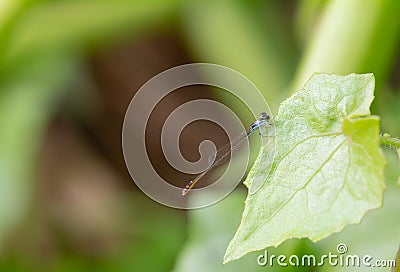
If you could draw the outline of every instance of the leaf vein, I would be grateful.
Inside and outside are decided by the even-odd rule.
[[[269,219],[265,222],[263,223],[265,224],[269,223],[286,205],[288,203],[292,200],[297,193],[305,188],[305,187],[312,179],[316,174],[316,173],[309,178],[305,185],[304,185],[293,193],[285,202],[281,204],[279,208],[273,213]],[[318,169],[316,172],[317,172],[323,168],[323,167],[330,159],[339,149],[343,143],[345,143],[347,139],[345,139],[336,147],[330,155],[323,163]],[[248,237],[248,239],[252,237],[262,226],[263,225],[260,225],[256,227],[256,228]],[[308,199],[307,197],[307,201],[308,203]]]

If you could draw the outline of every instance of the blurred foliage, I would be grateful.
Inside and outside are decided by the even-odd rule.
[[[280,6],[276,5],[273,1],[232,1],[228,0],[216,1],[207,0],[203,1],[190,0],[184,2],[184,25],[190,48],[196,55],[199,61],[212,62],[224,65],[236,70],[249,78],[259,89],[268,100],[273,111],[276,111],[279,104],[283,97],[294,71],[296,54],[291,46],[289,35],[283,35],[288,31],[283,12],[279,10]],[[283,16],[276,16],[275,12],[279,12]]]
[[[81,82],[93,80],[83,71],[90,70],[88,63],[94,56],[112,50],[113,46],[129,41],[134,44],[169,33],[179,33],[174,37],[192,61],[217,63],[237,70],[254,81],[275,111],[289,90],[301,86],[312,72],[348,73],[374,72],[377,82],[377,98],[374,111],[382,117],[382,128],[395,135],[399,135],[400,99],[398,56],[400,25],[400,2],[396,0],[379,1],[343,0],[262,1],[258,0],[187,1],[171,0],[85,0],[3,0],[0,4],[0,249],[0,271],[137,271],[170,271],[175,264],[174,271],[193,271],[208,266],[209,271],[237,270],[258,271],[255,258],[257,254],[226,266],[221,266],[223,252],[239,220],[244,195],[234,194],[214,207],[188,213],[188,228],[184,220],[185,213],[164,208],[135,192],[126,193],[134,187],[114,189],[117,200],[107,212],[114,223],[103,230],[107,237],[122,236],[116,250],[99,254],[86,253],[80,246],[88,232],[80,232],[86,214],[90,220],[91,211],[102,214],[105,203],[100,196],[92,210],[79,209],[82,201],[97,194],[90,189],[83,192],[74,210],[58,210],[58,198],[51,202],[41,194],[41,177],[38,165],[43,164],[44,172],[54,172],[49,163],[40,161],[39,150],[48,145],[46,136],[55,129],[50,125],[66,111],[64,101],[69,99],[78,105],[94,91]],[[383,208],[367,215],[360,225],[348,227],[345,231],[314,245],[304,240],[293,240],[278,247],[275,252],[288,254],[332,251],[338,241],[346,241],[352,253],[365,252],[386,258],[393,258],[400,242],[399,225],[396,215],[399,206],[398,189],[392,185],[399,175],[397,158],[388,150],[387,190]],[[92,146],[94,150],[74,156],[103,158],[97,169],[112,169],[121,184],[130,184],[124,171],[114,166],[96,145],[96,137],[78,125],[79,137],[91,139],[83,145]],[[83,109],[100,106],[95,98],[84,101]],[[89,181],[77,174],[73,179],[81,181],[75,185],[79,190]],[[104,226],[94,219],[90,229],[97,233]],[[65,145],[61,135],[52,160],[57,160],[58,148]],[[79,164],[87,170],[91,168],[92,158]],[[73,206],[75,198],[67,199],[64,207]],[[53,186],[59,179],[49,179],[46,186]],[[91,180],[100,178],[93,173],[102,172],[92,169]],[[189,239],[182,248],[187,229]],[[137,69],[131,72],[141,75],[142,67]],[[157,49],[164,52],[164,43]],[[92,250],[103,247],[94,245]],[[228,103],[230,98],[222,96]]]
[[[2,131],[0,138],[0,243],[3,243],[5,238],[27,212],[32,200],[33,190],[35,186],[35,168],[37,164],[36,157],[46,127],[55,111],[60,94],[74,77],[79,79],[76,73],[80,60],[88,49],[103,48],[125,35],[139,35],[164,26],[166,22],[171,22],[172,14],[176,12],[177,1],[117,1],[16,1],[3,1],[1,5],[0,46],[0,124]],[[79,256],[60,256],[59,264],[54,267],[56,271],[61,271],[64,263],[66,267],[71,265],[76,269],[82,261]],[[19,264],[17,259],[17,266],[31,271],[29,262],[25,265]],[[129,253],[127,266],[131,268],[132,254]],[[161,269],[163,261],[157,263],[149,262],[159,266],[156,270]],[[144,251],[138,251],[139,263],[145,260],[139,257]],[[125,265],[116,260],[115,264]],[[8,269],[13,268],[5,264]]]
[[[29,203],[31,189],[34,184],[32,180],[33,169],[38,146],[38,142],[50,117],[51,109],[50,105],[55,92],[71,73],[73,63],[67,57],[53,56],[48,58],[42,58],[30,64],[31,68],[20,73],[16,80],[2,81],[0,97],[0,123],[2,130],[0,137],[0,181],[0,218],[0,243],[3,239],[5,233],[12,226],[14,221],[19,219],[19,214],[24,211]],[[52,69],[57,69],[58,73],[49,78],[48,74]]]
[[[399,166],[400,164],[400,149],[397,149],[398,156],[399,162]],[[399,186],[400,184],[400,175],[399,173],[398,184]]]
[[[335,0],[327,3],[319,23],[309,41],[303,58],[300,64],[298,73],[294,82],[294,86],[293,91],[299,89],[314,71],[343,74],[373,72],[377,80],[377,94],[380,94],[383,83],[387,80],[395,55],[398,51],[398,39],[400,32],[400,22],[396,19],[400,11],[400,2],[395,0],[383,1],[366,1],[356,0],[351,1]]]
[[[189,212],[188,236],[187,241],[176,263],[174,272],[187,271],[207,271],[211,272],[218,271],[263,271],[267,268],[258,265],[256,260],[259,255],[264,253],[263,251],[252,253],[234,262],[228,263],[223,265],[220,259],[223,259],[225,250],[228,244],[235,232],[243,210],[243,203],[245,199],[245,193],[237,191],[231,194],[223,200],[212,206],[202,209]],[[277,248],[269,248],[269,254],[278,254],[281,252],[288,254],[311,254],[310,248],[311,242],[304,240],[291,240],[285,242]],[[294,269],[289,267],[283,271],[291,271]],[[297,267],[295,271],[300,271],[305,270]],[[196,202],[196,197],[190,200]]]

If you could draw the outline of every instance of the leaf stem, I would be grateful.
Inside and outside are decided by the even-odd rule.
[[[400,139],[393,137],[390,134],[386,133],[382,133],[380,136],[380,140],[381,144],[386,145],[392,148],[400,149]]]

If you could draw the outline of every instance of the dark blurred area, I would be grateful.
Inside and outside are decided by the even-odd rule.
[[[133,96],[144,83],[160,72],[178,65],[194,62],[210,62],[227,66],[245,75],[255,83],[268,101],[274,114],[283,99],[302,86],[313,71],[342,74],[374,72],[377,84],[373,113],[382,116],[382,130],[399,135],[400,100],[399,23],[400,6],[397,0],[367,2],[361,1],[318,0],[288,1],[214,1],[142,0],[128,1],[4,0],[0,7],[0,271],[233,271],[245,267],[250,271],[260,271],[261,267],[254,267],[255,259],[250,259],[239,265],[217,266],[202,270],[202,257],[189,268],[183,264],[195,244],[201,249],[202,240],[196,238],[197,230],[210,224],[205,217],[162,206],[144,195],[133,182],[125,165],[121,144],[121,133],[125,112]],[[160,142],[161,129],[168,115],[178,106],[188,101],[204,98],[226,102],[238,112],[243,106],[226,94],[217,94],[213,89],[203,86],[192,86],[172,93],[159,103],[150,117],[145,135],[150,159],[160,175],[172,184],[183,187],[193,176],[175,171],[164,158]],[[182,154],[190,161],[199,160],[198,145],[205,138],[212,139],[220,147],[228,141],[222,129],[213,123],[199,121],[185,128],[180,139]],[[231,214],[240,217],[243,202],[233,200],[234,206],[224,208],[224,216]],[[233,225],[227,227],[227,238],[219,243],[221,248],[216,255],[221,255],[235,229]],[[242,198],[247,191],[240,185],[235,194]],[[284,249],[289,252],[306,246],[296,246]],[[251,123],[251,118],[244,113],[243,122]],[[208,220],[221,221],[230,222],[217,217]],[[392,172],[388,176],[395,178],[396,173]]]

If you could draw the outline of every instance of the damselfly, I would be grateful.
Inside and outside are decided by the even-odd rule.
[[[207,174],[210,170],[226,161],[230,156],[230,154],[240,146],[240,144],[256,131],[259,130],[261,135],[265,135],[265,130],[267,126],[272,125],[270,121],[270,117],[267,113],[263,112],[260,114],[260,118],[251,124],[246,131],[245,131],[237,137],[230,143],[217,150],[214,154],[210,156],[208,160],[209,164],[208,168],[202,172],[196,177],[187,184],[182,191],[182,196],[185,196],[195,185],[199,180]]]

